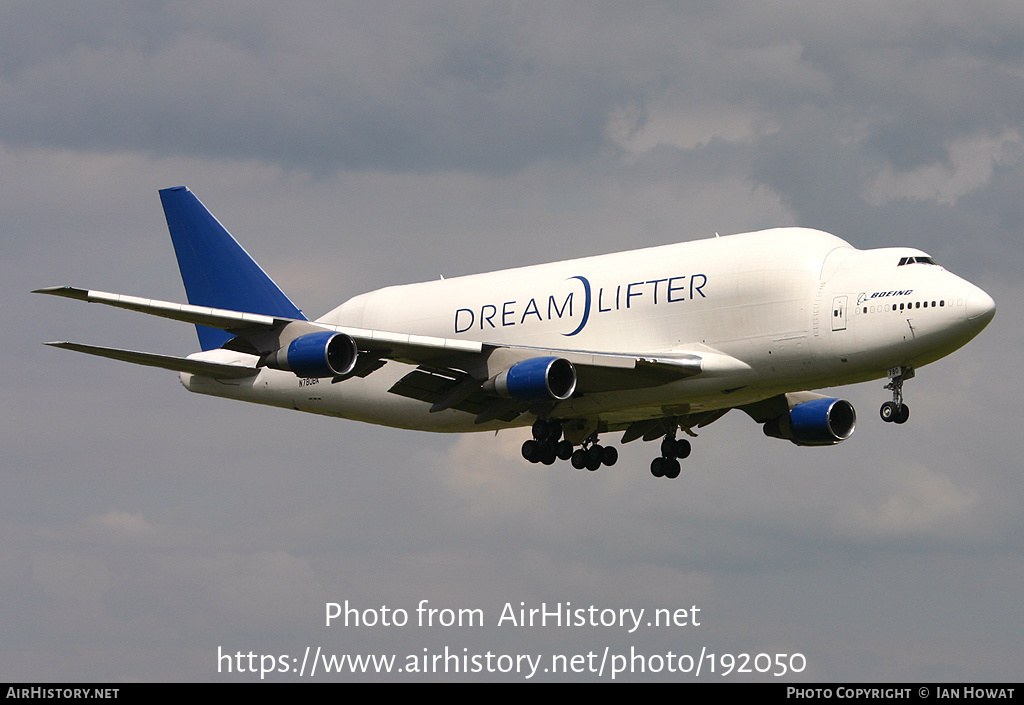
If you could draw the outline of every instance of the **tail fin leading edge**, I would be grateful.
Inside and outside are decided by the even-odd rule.
[[[194,305],[303,320],[308,320],[190,190],[184,187],[173,187],[159,192],[189,303]],[[196,325],[202,351],[220,347],[234,336],[227,331]]]

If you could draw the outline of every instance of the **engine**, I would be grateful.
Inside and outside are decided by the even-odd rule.
[[[528,403],[565,400],[572,396],[575,390],[577,381],[576,371],[572,363],[565,359],[556,357],[538,357],[516,363],[487,382],[484,387],[486,391],[494,392],[501,396]]]
[[[797,404],[786,414],[767,421],[764,425],[764,433],[769,436],[789,440],[795,444],[805,446],[834,445],[850,437],[855,430],[856,414],[853,406],[849,401],[833,398],[820,398]]]
[[[324,331],[300,336],[268,358],[267,365],[276,369],[289,370],[299,377],[321,378],[348,375],[354,368],[358,358],[358,349],[354,340],[349,336],[343,333]]]

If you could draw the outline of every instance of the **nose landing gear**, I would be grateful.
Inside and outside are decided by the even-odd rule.
[[[903,396],[902,389],[904,381],[914,378],[915,373],[913,368],[900,366],[889,370],[890,383],[884,388],[893,392],[893,401],[883,403],[880,409],[880,416],[883,421],[899,424],[903,424],[909,419],[910,411],[908,406],[903,403]]]

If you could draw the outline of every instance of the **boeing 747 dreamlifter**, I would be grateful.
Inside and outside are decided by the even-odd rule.
[[[882,420],[902,424],[910,417],[902,386],[918,368],[952,353],[977,335],[995,315],[995,302],[983,290],[947,271],[921,250],[899,247],[861,251],[834,235],[806,228],[779,228],[376,290],[353,298],[310,322],[190,191],[178,186],[159,192],[189,302],[180,304],[69,287],[39,289],[45,293],[125,308],[196,325],[202,351],[184,358],[66,342],[48,345],[175,371],[190,391],[402,428],[444,432],[484,431],[532,425],[533,438],[522,445],[525,459],[550,465],[559,458],[592,470],[617,462],[616,447],[598,443],[601,435],[622,432],[621,442],[662,440],[650,470],[656,476],[677,477],[691,444],[679,435],[707,425],[734,408],[746,412],[769,435],[801,445],[832,445],[851,437],[857,417],[850,402],[807,391],[888,377],[892,398],[880,406]]]

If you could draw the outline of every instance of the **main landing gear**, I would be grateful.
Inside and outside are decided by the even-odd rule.
[[[532,426],[533,439],[523,442],[522,455],[528,462],[552,465],[557,460],[570,460],[571,466],[578,470],[597,471],[602,465],[612,467],[619,460],[616,447],[600,445],[596,428],[575,427],[570,420],[563,429],[563,422],[547,419],[538,419]],[[656,440],[661,437],[661,455],[651,462],[651,474],[656,477],[678,478],[681,471],[680,460],[688,457],[691,452],[691,444],[686,438],[676,438],[680,426],[673,416],[658,421],[653,427],[645,426],[632,435],[627,431],[623,443],[641,436],[646,440]],[[565,439],[566,434],[574,440]],[[684,426],[687,433],[693,434]]]
[[[893,401],[881,404],[880,415],[883,421],[899,424],[903,424],[909,419],[910,411],[908,406],[903,403],[903,396],[902,389],[904,381],[914,378],[915,373],[913,368],[900,366],[889,370],[890,383],[884,388],[893,392]]]
[[[533,439],[525,441],[522,447],[522,456],[531,463],[553,464],[557,459],[569,460],[574,468],[595,471],[603,465],[610,466],[614,465],[618,458],[618,450],[611,446],[600,446],[596,432],[583,441],[581,448],[575,450],[571,442],[563,439],[563,428],[559,422],[539,419],[532,426]]]
[[[685,439],[676,439],[674,428],[661,442],[661,456],[655,458],[651,464],[651,472],[653,476],[674,479],[678,477],[681,471],[679,460],[687,458],[691,451],[691,443]]]

